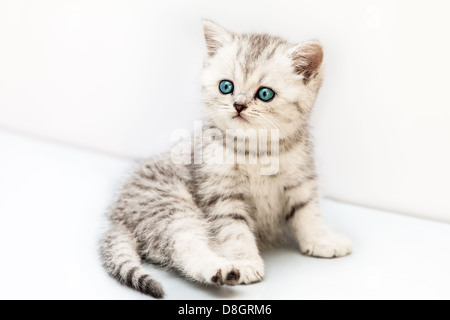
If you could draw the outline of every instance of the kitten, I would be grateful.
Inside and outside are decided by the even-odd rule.
[[[229,129],[236,129],[231,141],[246,137],[246,130],[277,130],[280,139],[259,139],[259,144],[244,143],[244,151],[217,139],[210,139],[194,146],[192,152],[205,151],[203,157],[213,157],[211,150],[236,155],[243,154],[247,159],[251,154],[262,160],[261,150],[266,146],[279,145],[279,152],[274,152],[280,167],[273,175],[261,175],[262,164],[222,162],[216,165],[204,158],[200,163],[186,164],[173,161],[170,152],[145,161],[123,188],[119,197],[110,214],[110,228],[105,235],[101,245],[103,261],[109,274],[124,284],[157,298],[163,297],[163,287],[142,267],[142,260],[147,261],[176,270],[188,278],[201,283],[213,285],[229,285],[248,284],[261,281],[264,276],[264,263],[258,251],[266,247],[286,243],[292,234],[302,253],[312,256],[328,258],[345,256],[351,252],[351,242],[345,237],[332,232],[325,224],[320,215],[317,183],[308,130],[308,119],[321,83],[323,51],[317,42],[292,44],[280,38],[263,34],[235,34],[206,19],[203,23],[207,52],[202,79],[202,93],[207,113],[204,127],[225,136]]]

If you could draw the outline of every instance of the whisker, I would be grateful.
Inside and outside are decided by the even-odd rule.
[[[265,124],[268,124],[268,126],[273,128],[274,129],[279,129],[277,125],[271,120],[266,118],[264,115],[259,112],[255,111],[253,114],[257,117],[261,119],[262,119]]]

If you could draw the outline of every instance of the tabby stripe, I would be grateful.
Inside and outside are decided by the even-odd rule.
[[[184,206],[180,204],[171,202],[162,202],[157,204],[153,206],[145,208],[146,209],[141,211],[143,212],[141,213],[148,214],[146,213],[155,215],[160,213],[163,211],[171,211],[184,210],[187,208],[193,208],[188,204]]]
[[[289,138],[281,139],[280,140],[280,151],[287,152],[294,148],[296,146],[300,143],[304,141],[304,128],[299,128],[297,131],[292,134]]]
[[[293,218],[296,213],[300,210],[302,209],[309,204],[311,200],[306,200],[308,201],[298,203],[293,206],[290,212],[286,217],[286,221],[288,221]]]
[[[270,60],[274,55],[278,47],[279,46],[273,46],[273,49],[271,51],[267,53],[266,58],[268,60]]]
[[[125,277],[125,283],[128,285],[133,285],[133,281],[132,281],[135,274],[139,269],[139,267],[134,267],[128,271]]]
[[[136,227],[144,223],[145,225],[149,221],[153,219],[158,218],[161,220],[159,221],[165,220],[169,218],[179,211],[172,208],[162,208],[162,209],[155,211],[150,211],[144,215],[140,217],[134,222],[132,222]]]
[[[258,150],[252,150],[254,149],[249,150],[247,149],[247,145],[245,150],[239,150],[237,149],[238,147],[237,137],[233,137],[236,139],[231,143],[231,140],[230,143],[226,143],[226,139],[224,139],[223,146],[228,150],[233,151],[235,155],[238,155],[243,156],[241,155],[249,156],[249,155],[253,156],[257,156],[259,155]],[[239,146],[241,145],[240,143]]]
[[[224,219],[228,219],[239,220],[244,221],[248,226],[248,222],[247,220],[243,215],[234,213],[230,213],[232,214],[217,215],[209,216],[209,219],[215,221],[215,220]]]
[[[306,111],[303,109],[298,101],[294,101],[296,102],[294,103],[297,109],[301,114],[306,115]]]
[[[138,285],[137,285],[139,289],[144,290],[145,290],[145,289],[144,285],[146,285],[145,280],[151,277],[147,274],[143,274],[145,275],[141,275],[138,280]]]
[[[125,261],[117,265],[116,266],[112,272],[112,273],[116,278],[120,276],[121,271],[125,265],[130,264],[134,264],[134,262],[130,260],[126,261]]]
[[[228,195],[215,195],[211,198],[207,200],[206,206],[209,207],[214,205],[218,202],[220,201],[222,202],[228,200],[238,200],[243,201],[245,200],[245,196],[242,194],[232,194]]]
[[[146,186],[142,184],[136,182],[132,182],[134,183],[131,183],[131,186],[136,188],[140,190],[144,190],[146,191],[151,190],[154,188],[151,186]]]
[[[305,178],[305,181],[313,180],[317,179],[317,175],[316,174],[312,174],[308,176]]]
[[[128,242],[125,240],[118,240],[115,238],[110,237],[102,242],[109,247],[113,247],[115,248],[124,245],[128,245]]]
[[[156,175],[153,173],[152,173],[149,175],[141,171],[138,174],[138,176],[141,180],[146,181],[152,181],[156,180]]]
[[[306,177],[305,178],[305,179],[297,183],[285,186],[284,187],[284,191],[287,191],[299,188],[302,184],[309,181],[314,180],[317,178],[317,175],[313,174]]]
[[[157,192],[158,194],[158,196],[166,196],[174,197],[170,192],[169,190],[165,190],[158,187],[153,184],[154,185],[145,185],[141,183],[136,182],[132,182],[130,185],[130,186],[142,191],[147,191]],[[136,194],[137,197],[141,197],[146,196],[141,194]]]
[[[212,196],[214,197],[210,198],[206,204],[206,206],[210,207],[211,206],[217,203],[221,197],[220,195],[215,195],[217,196]]]
[[[285,186],[284,187],[284,191],[288,191],[299,188],[303,183],[303,182],[303,181],[296,184]]]

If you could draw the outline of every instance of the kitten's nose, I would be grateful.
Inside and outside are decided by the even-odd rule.
[[[247,106],[246,106],[243,104],[242,104],[235,102],[234,105],[235,108],[238,113],[239,113],[247,108]]]

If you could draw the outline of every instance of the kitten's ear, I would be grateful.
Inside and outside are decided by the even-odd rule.
[[[322,47],[319,43],[310,41],[312,42],[305,42],[301,44],[294,47],[293,51],[291,55],[294,63],[294,68],[296,73],[304,76],[304,83],[307,84],[318,72],[323,60],[323,51]]]
[[[210,57],[215,55],[219,49],[227,43],[231,41],[233,37],[233,34],[224,28],[212,21],[207,19],[203,19],[203,23],[204,35],[208,54]]]

